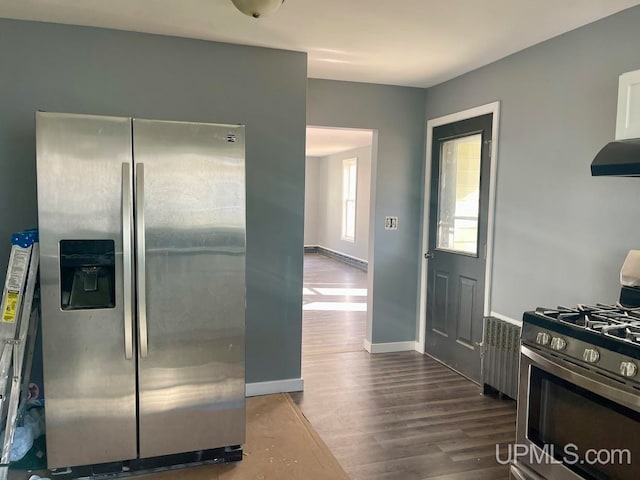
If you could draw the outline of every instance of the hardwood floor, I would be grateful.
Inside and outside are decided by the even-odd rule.
[[[305,392],[291,395],[350,476],[356,480],[498,480],[508,479],[508,468],[497,464],[495,457],[496,444],[504,446],[515,441],[515,404],[511,401],[482,396],[479,387],[430,358],[414,352],[369,355],[362,348],[366,312],[352,310],[362,308],[353,304],[367,302],[361,291],[317,290],[321,288],[366,288],[366,274],[332,259],[312,254],[305,257],[305,309],[303,319],[303,376],[305,380]],[[347,306],[318,305],[306,307],[314,303],[343,303]],[[348,297],[337,293],[358,293]]]
[[[351,267],[331,258],[316,254],[305,254],[305,261],[303,303],[303,356],[354,351],[361,351],[363,347],[363,340],[365,336],[367,275],[364,271]]]

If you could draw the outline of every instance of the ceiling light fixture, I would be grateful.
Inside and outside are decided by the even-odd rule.
[[[238,10],[247,15],[257,18],[273,13],[283,4],[285,0],[231,0]]]

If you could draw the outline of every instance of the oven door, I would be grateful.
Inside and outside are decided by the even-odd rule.
[[[640,392],[625,384],[594,371],[560,359],[541,354],[523,345],[521,351],[519,404],[517,420],[517,444],[512,451],[516,468],[520,463],[523,471],[531,470],[541,477],[551,480],[575,480],[579,479],[598,480],[640,480]]]

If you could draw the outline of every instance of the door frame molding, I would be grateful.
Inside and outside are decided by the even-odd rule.
[[[489,316],[491,311],[491,298],[494,240],[494,231],[496,196],[497,162],[500,101],[490,103],[433,119],[427,121],[427,135],[425,161],[424,190],[422,246],[419,260],[420,264],[419,291],[420,296],[417,323],[417,338],[415,350],[424,354],[426,347],[426,323],[427,301],[428,263],[424,258],[424,253],[428,251],[429,230],[430,194],[433,134],[434,128],[444,125],[492,113],[492,138],[490,168],[487,240],[487,249],[485,279],[484,306],[483,316]]]

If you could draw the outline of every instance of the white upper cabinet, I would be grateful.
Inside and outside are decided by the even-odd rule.
[[[619,78],[618,104],[617,113],[616,131],[615,140],[634,138],[640,138],[640,69],[622,74]]]

